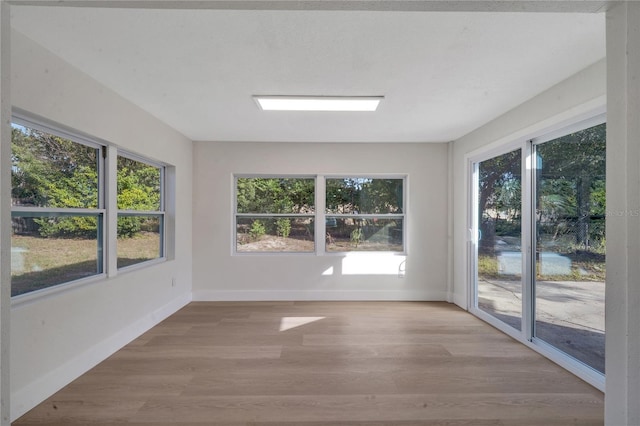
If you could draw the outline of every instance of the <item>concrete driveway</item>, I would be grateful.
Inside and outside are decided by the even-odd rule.
[[[605,286],[604,282],[577,281],[541,281],[536,283],[535,318],[535,335],[539,338],[586,364],[599,371],[604,373],[604,314]],[[480,280],[478,284],[479,300],[479,308],[517,329],[521,328],[522,294],[521,281],[497,280]]]

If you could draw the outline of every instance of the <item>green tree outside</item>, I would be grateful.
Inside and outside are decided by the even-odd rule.
[[[63,208],[82,208],[93,209],[98,208],[99,191],[98,186],[98,161],[100,150],[37,130],[14,125],[12,129],[12,204],[17,206]],[[125,210],[145,210],[154,211],[160,209],[160,169],[125,157],[118,157],[117,177],[118,191],[117,201],[118,209]],[[32,225],[27,224],[29,218],[22,218],[25,227],[31,233],[41,237],[63,237],[68,238],[95,237],[97,230],[97,218],[88,216],[58,216],[52,217],[35,218]],[[118,236],[129,237],[144,229],[144,223],[150,219],[142,217],[123,217],[119,219]]]

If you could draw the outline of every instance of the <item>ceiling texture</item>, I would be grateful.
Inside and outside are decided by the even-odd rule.
[[[19,5],[11,8],[12,27],[194,141],[371,142],[443,142],[457,139],[605,57],[605,18],[603,13],[460,12],[357,10],[312,10],[193,8],[48,7]],[[380,96],[385,98],[376,112],[261,112],[251,95]]]

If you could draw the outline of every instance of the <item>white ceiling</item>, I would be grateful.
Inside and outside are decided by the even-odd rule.
[[[604,14],[549,13],[393,12],[370,11],[212,10],[172,10],[20,6],[11,8],[13,27],[191,139],[208,141],[439,142],[457,139],[606,56]],[[386,97],[376,113],[262,112],[251,98],[255,95],[382,95]]]

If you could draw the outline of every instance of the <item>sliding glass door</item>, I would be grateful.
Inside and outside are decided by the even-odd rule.
[[[535,245],[536,249],[534,285],[535,301],[535,321],[534,336],[604,374],[604,310],[605,262],[605,124],[600,124],[557,138],[539,144],[534,141],[533,150],[537,165],[535,172]]]
[[[477,184],[477,304],[478,309],[521,331],[522,302],[521,203],[521,164],[522,150],[518,149],[478,163],[476,168]]]
[[[472,312],[521,340],[530,342],[557,362],[572,366],[604,383],[604,329],[606,180],[605,175],[605,131],[604,116],[545,136],[513,145],[511,150],[471,160],[471,200],[470,225]]]

